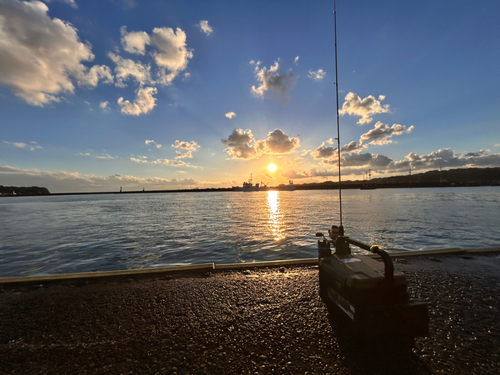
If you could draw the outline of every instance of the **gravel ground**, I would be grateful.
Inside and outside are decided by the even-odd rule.
[[[414,350],[406,351],[386,345],[368,347],[357,344],[341,333],[318,296],[317,267],[295,267],[234,271],[196,275],[90,281],[57,282],[52,284],[4,286],[0,293],[0,373],[24,374],[71,373],[113,374],[117,373],[176,374],[327,374],[500,374],[500,331],[498,319],[500,310],[500,255],[495,255],[446,256],[402,258],[396,262],[396,268],[408,275],[412,295],[428,301],[431,320],[429,337],[417,339]]]

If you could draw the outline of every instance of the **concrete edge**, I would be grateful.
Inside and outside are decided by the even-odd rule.
[[[388,251],[388,254],[392,257],[405,257],[414,256],[427,255],[450,254],[460,254],[465,253],[465,250],[461,248],[442,248],[438,249],[426,250],[404,251],[394,251],[392,252]],[[379,255],[372,254],[376,257]]]
[[[500,246],[496,246],[498,247],[491,247],[479,248],[475,248],[463,249],[467,252],[465,253],[487,253],[500,252]]]
[[[22,283],[52,282],[57,281],[85,279],[93,279],[132,276],[143,276],[167,274],[200,273],[227,270],[236,270],[257,268],[289,266],[308,265],[317,265],[319,259],[315,258],[299,259],[283,260],[260,262],[236,263],[220,264],[210,263],[178,266],[124,270],[88,272],[41,276],[13,277],[0,278],[0,285]],[[465,249],[459,248],[448,248],[427,250],[407,251],[388,251],[389,255],[394,258],[431,255],[493,253],[500,252],[500,246],[497,247],[469,248]],[[374,254],[366,253],[365,255],[369,257],[376,258],[380,256]]]
[[[274,267],[286,266],[305,265],[318,265],[318,258],[305,258],[303,259],[280,260],[274,261],[257,262],[237,263],[219,264],[215,264],[215,270],[220,270],[243,269],[255,268]]]
[[[198,264],[190,265],[152,268],[124,270],[75,273],[40,276],[16,277],[12,277],[0,278],[0,285],[5,284],[23,283],[46,282],[69,280],[106,278],[128,276],[155,275],[162,275],[160,274],[207,272],[213,271],[215,267],[215,263],[207,263],[203,264]]]

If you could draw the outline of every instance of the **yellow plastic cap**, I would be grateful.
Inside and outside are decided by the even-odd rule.
[[[380,246],[378,245],[374,245],[370,247],[370,250],[373,254],[376,250],[380,250]]]

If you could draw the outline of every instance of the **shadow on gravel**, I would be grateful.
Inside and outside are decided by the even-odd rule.
[[[420,357],[414,354],[413,350],[396,341],[388,341],[365,342],[355,339],[348,330],[349,325],[341,314],[333,310],[329,309],[328,320],[335,334],[342,355],[345,359],[344,365],[351,370],[353,374],[403,374],[408,375],[433,374],[432,370],[427,364],[422,361]]]

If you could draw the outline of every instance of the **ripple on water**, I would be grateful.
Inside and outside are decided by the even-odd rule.
[[[333,224],[338,224],[338,197],[335,191],[316,191],[233,193],[193,193],[25,197],[0,200],[0,255],[0,276],[39,275],[70,272],[100,271],[210,262],[223,263],[260,261],[315,257],[317,253],[315,232],[325,232]],[[346,234],[363,242],[376,243],[390,250],[413,250],[450,247],[470,247],[497,246],[500,241],[500,188],[494,187],[477,188],[409,189],[383,189],[371,191],[350,190],[343,192],[343,218]]]

